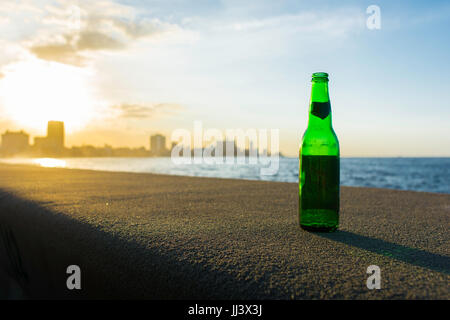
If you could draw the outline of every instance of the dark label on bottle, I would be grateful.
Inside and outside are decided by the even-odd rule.
[[[312,102],[311,111],[312,114],[322,119],[323,120],[330,114],[331,108],[329,100],[328,102]]]
[[[339,201],[340,189],[339,156],[318,156],[302,155],[300,158],[299,205],[300,223],[303,228],[318,231],[323,231],[335,229],[339,223],[339,211],[340,205]]]
[[[339,157],[335,156],[305,156],[301,156],[300,169],[300,180],[301,202],[300,204],[302,209],[329,209],[338,212],[339,208],[339,202],[340,168]]]

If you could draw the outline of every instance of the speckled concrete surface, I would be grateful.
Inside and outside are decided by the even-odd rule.
[[[330,234],[314,234],[303,231],[298,227],[297,206],[297,184],[287,183],[197,178],[144,174],[114,173],[4,165],[0,166],[0,296],[14,298],[53,298],[250,299],[449,299],[450,261],[450,195],[364,188],[343,187],[341,193],[341,226],[338,232]],[[77,291],[66,290],[66,267],[72,264],[80,265],[82,272],[82,289]],[[378,265],[381,269],[381,290],[368,290],[366,285],[368,265]]]

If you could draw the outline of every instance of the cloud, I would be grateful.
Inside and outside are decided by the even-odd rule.
[[[10,18],[8,17],[6,17],[0,16],[0,25],[2,24],[6,24],[10,22]]]
[[[78,35],[75,45],[76,49],[79,50],[112,50],[120,49],[124,48],[124,44],[118,40],[106,34],[100,32],[92,31],[83,31]]]
[[[85,63],[85,58],[77,53],[77,51],[71,44],[63,43],[61,44],[56,44],[36,45],[31,47],[30,51],[37,57],[44,60],[52,61],[78,66],[83,66]]]
[[[156,35],[158,35],[166,31],[171,31],[179,29],[176,25],[161,22],[159,19],[144,19],[137,21],[128,21],[121,19],[110,19],[110,22],[117,28],[123,32],[129,37],[135,39]]]
[[[115,50],[122,49],[126,46],[122,42],[106,34],[94,31],[83,31],[75,35],[63,35],[63,41],[32,45],[29,49],[35,56],[41,59],[79,66],[83,66],[86,62],[86,58],[82,53],[83,51],[110,50]]]
[[[350,32],[365,27],[365,17],[363,13],[352,8],[344,8],[331,11],[318,12],[308,11],[300,12],[296,14],[286,14],[275,16],[271,16],[258,19],[252,19],[236,21],[224,25],[220,25],[216,28],[223,30],[230,30],[238,32],[256,32],[261,31],[266,32],[271,29],[280,29],[290,33],[296,33],[306,35],[316,35],[318,34],[336,36],[337,35],[344,35]]]
[[[47,5],[38,6],[30,3],[25,7],[14,5],[0,7],[0,11],[7,13],[14,14],[12,22],[17,23],[24,20],[20,35],[17,33],[22,44],[28,51],[40,59],[78,66],[83,66],[93,57],[95,52],[122,50],[127,48],[137,41],[145,38],[156,37],[181,30],[177,25],[164,22],[155,18],[142,17],[136,8],[109,1],[76,1],[61,0],[56,2],[47,1]]]
[[[113,106],[112,109],[119,112],[118,116],[121,118],[136,119],[145,119],[150,118],[164,114],[171,114],[179,111],[183,109],[182,105],[171,103],[160,103],[147,105],[135,104],[124,103],[122,104]]]

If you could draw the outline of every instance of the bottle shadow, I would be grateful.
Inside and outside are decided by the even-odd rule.
[[[397,244],[383,240],[370,237],[342,230],[339,230],[333,233],[317,233],[318,236],[342,243],[388,257],[410,264],[446,274],[450,274],[450,257],[438,254],[428,252],[424,250],[413,248],[406,246]]]

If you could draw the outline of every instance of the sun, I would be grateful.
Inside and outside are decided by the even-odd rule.
[[[3,72],[5,76],[0,82],[0,106],[5,117],[26,128],[39,129],[45,126],[49,120],[63,121],[68,132],[83,128],[95,115],[95,102],[89,84],[90,73],[83,69],[54,62],[49,62],[36,59],[10,64]]]

